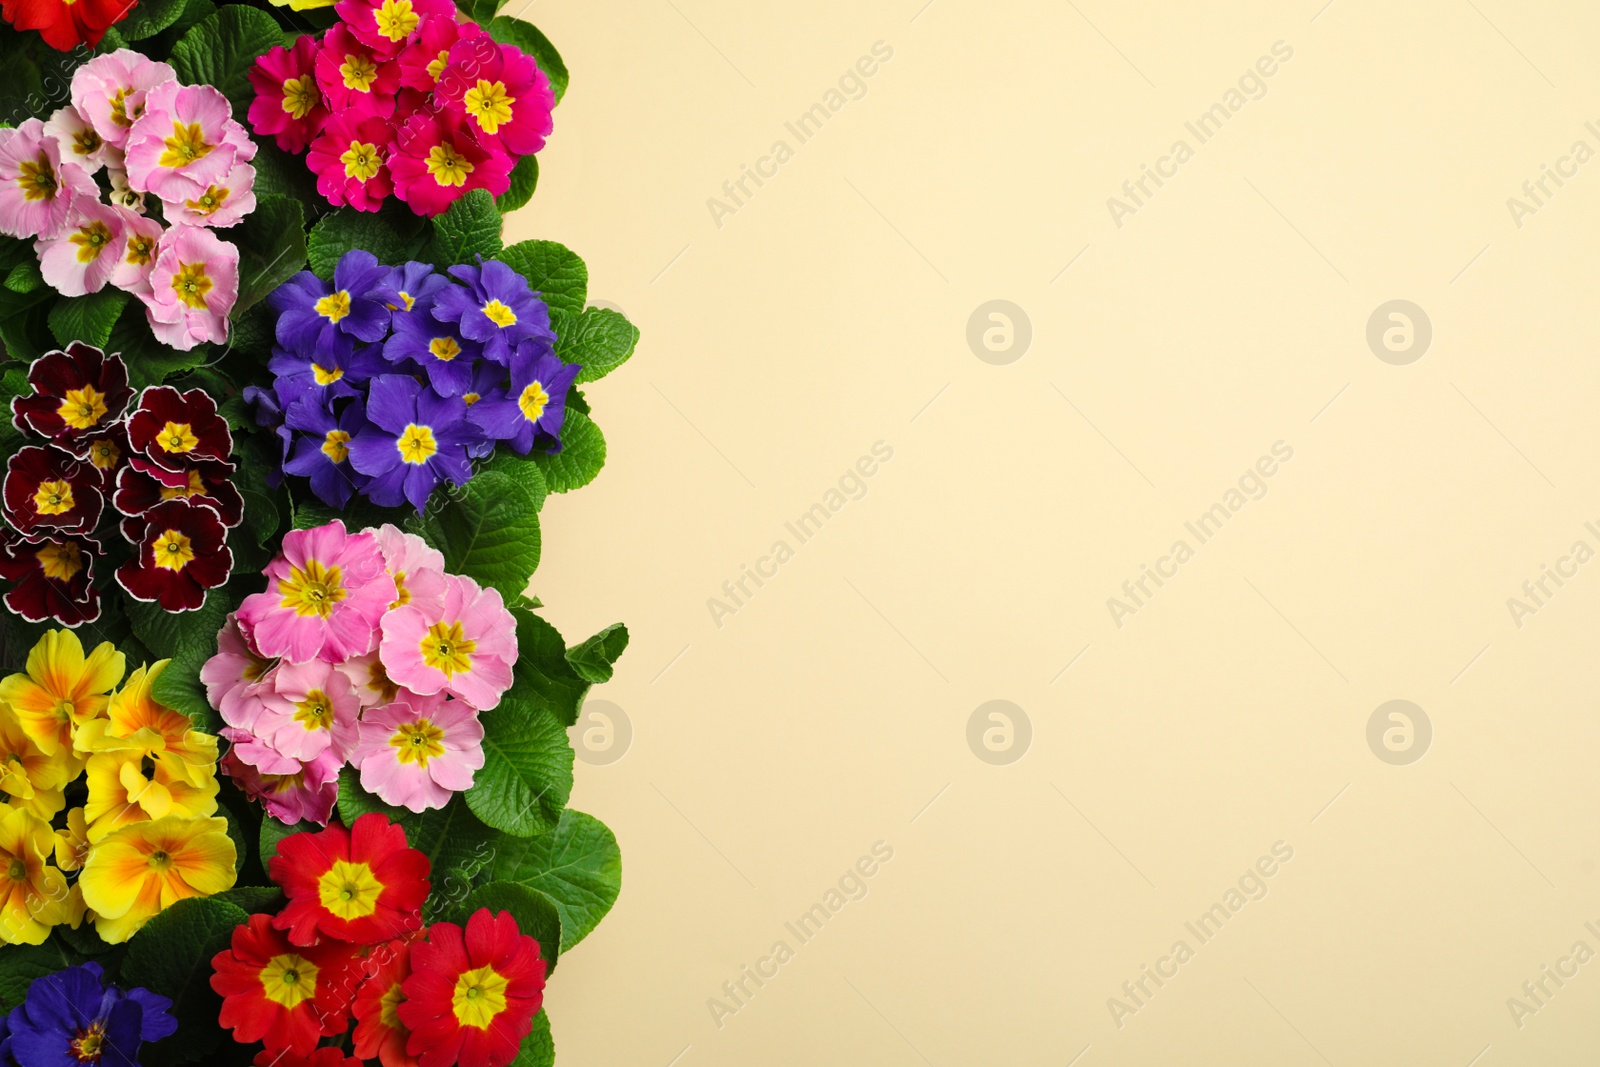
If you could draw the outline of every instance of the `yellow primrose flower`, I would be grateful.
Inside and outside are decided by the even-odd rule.
[[[86,907],[94,913],[97,934],[112,945],[126,941],[152,917],[182,898],[213,895],[234,886],[236,851],[224,818],[189,818],[171,816],[124,826],[92,845],[78,881]]]
[[[61,789],[82,770],[82,761],[68,748],[59,749],[54,755],[47,755],[24,730],[14,710],[8,705],[0,702],[0,793],[5,795],[1,799],[13,806],[24,807],[48,821],[65,806]]]
[[[71,753],[74,729],[101,715],[108,703],[108,695],[125,673],[125,656],[106,641],[86,657],[78,637],[70,631],[57,630],[47,632],[28,654],[24,674],[15,674],[0,680],[0,700],[11,704],[24,730],[48,756],[65,749]]]
[[[97,842],[120,827],[146,820],[163,818],[170,815],[188,818],[211,816],[217,809],[218,782],[213,775],[198,786],[187,781],[188,764],[168,752],[151,759],[134,750],[93,754],[88,760],[87,771],[88,796],[84,809],[89,842]]]
[[[297,11],[310,10],[318,8],[334,6],[337,0],[270,0],[275,6],[288,7],[292,10]]]
[[[79,752],[132,752],[159,760],[171,775],[198,787],[214,782],[218,755],[218,738],[195,729],[187,716],[162,704],[153,697],[153,685],[170,661],[163,660],[147,667],[142,666],[133,672],[119,691],[110,696],[105,718],[88,721],[76,732],[75,745]]]
[[[68,919],[69,890],[62,872],[46,865],[46,857],[52,851],[54,835],[48,822],[24,808],[14,808],[0,818],[0,944],[42,944],[54,926]]]
[[[89,846],[84,808],[78,807],[67,811],[67,827],[55,831],[54,851],[57,865],[62,871],[75,871],[81,868]]]

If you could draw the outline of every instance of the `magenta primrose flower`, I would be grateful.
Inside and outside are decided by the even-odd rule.
[[[484,589],[468,577],[447,575],[443,607],[430,611],[413,604],[396,607],[382,618],[379,652],[392,680],[422,696],[445,692],[482,711],[495,707],[512,681],[512,666],[517,658],[516,623],[496,589]]]
[[[323,526],[286,533],[281,552],[267,567],[268,590],[246,597],[238,611],[239,625],[263,656],[285,658],[291,663],[303,663],[320,657],[335,663],[369,652],[378,641],[378,623],[396,596],[395,584],[385,568],[376,537],[370,532],[349,534],[341,520]]]

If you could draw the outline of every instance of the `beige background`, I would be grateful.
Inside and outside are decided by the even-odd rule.
[[[1600,563],[1589,563],[1517,627],[1506,602],[1600,523],[1595,292],[1600,161],[1587,163],[1518,227],[1506,202],[1581,139],[1600,150],[1599,14],[1591,4],[1494,0],[1197,4],[948,0],[778,5],[712,0],[537,0],[523,11],[558,43],[574,73],[534,200],[514,228],[565,242],[588,258],[592,299],[618,304],[645,332],[634,362],[590,391],[611,459],[597,484],[548,506],[538,591],[571,638],[623,618],[634,641],[604,697],[626,709],[635,737],[620,762],[580,766],[573,802],[614,826],[625,852],[624,894],[609,920],[559,968],[549,1001],[564,1065],[936,1064],[1543,1065],[1593,1062],[1600,1028],[1600,959],[1516,1023],[1506,1001],[1600,927],[1595,626]],[[1121,629],[1106,606],[1280,440],[1294,458]],[[1372,311],[1390,299],[1414,300],[1433,323],[1432,347],[1408,367],[1380,362],[1364,338]],[[1013,700],[1032,721],[1032,747],[1006,767],[981,762],[967,744],[968,717],[989,699]],[[1391,698],[1423,707],[1435,734],[1421,761],[1394,767],[1368,749],[1367,719]],[[1026,310],[1033,344],[1009,366],[980,362],[965,338],[975,308],[998,297]],[[895,855],[808,945],[784,930],[880,839]],[[894,58],[805,146],[784,130],[880,40]],[[784,530],[880,440],[894,455],[808,545]],[[1280,840],[1294,855],[1208,945],[1184,930]],[[1184,130],[1280,40],[1294,54],[1208,144]],[[1196,154],[1119,229],[1105,202],[1181,137]],[[719,229],[706,202],[782,137],[796,155]],[[1106,1002],[1182,937],[1196,954],[1119,1029]],[[799,951],[719,1029],[706,1002],[782,938]],[[718,629],[706,603],[781,538],[796,554]]]

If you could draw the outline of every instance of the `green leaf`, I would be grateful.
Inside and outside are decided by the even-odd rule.
[[[108,351],[122,354],[129,369],[130,382],[135,389],[160,383],[167,378],[206,363],[211,353],[210,346],[202,345],[185,353],[156,342],[150,330],[143,305],[137,301],[129,301],[123,308],[106,346]],[[0,329],[5,320],[0,315]]]
[[[45,286],[42,274],[36,261],[30,259],[13,267],[8,273],[5,282],[5,288],[19,294],[28,294],[39,290]]]
[[[495,205],[502,214],[507,214],[525,205],[532,197],[536,189],[539,176],[539,167],[536,155],[527,155],[518,160],[510,175],[510,186],[506,192],[495,199]]]
[[[553,1067],[555,1060],[555,1049],[547,1010],[542,1009],[534,1018],[532,1031],[524,1040],[518,1056],[509,1067]]]
[[[583,368],[577,379],[580,384],[604,377],[627,361],[633,354],[640,336],[638,328],[619,313],[607,308],[589,307],[579,317],[562,316],[566,321],[566,331],[559,330],[555,352],[564,362],[580,364]]]
[[[230,317],[234,320],[306,266],[307,249],[304,231],[304,215],[300,203],[287,197],[269,194],[259,196],[256,209],[239,225],[221,233],[222,237],[235,243],[240,249],[239,278],[239,296]]]
[[[448,573],[467,575],[482,584],[496,588],[508,602],[520,596],[538,565],[540,553],[539,502],[529,487],[499,470],[478,471],[464,486],[450,488],[443,507],[431,507],[424,516],[407,518],[406,526],[444,554]]]
[[[479,713],[484,730],[484,766],[476,772],[473,787],[464,793],[469,808],[489,827],[522,837],[545,833],[555,828],[572,790],[574,754],[562,723],[551,711],[508,695],[495,708]]]
[[[544,892],[556,905],[561,916],[562,939],[561,950],[565,953],[592,931],[615,902],[621,887],[621,856],[614,835],[602,822],[587,814],[567,808],[554,832],[531,838],[502,837],[488,872],[492,881],[510,880]]]
[[[508,912],[514,918],[521,933],[533,937],[540,944],[540,954],[547,962],[547,974],[554,971],[559,956],[561,936],[560,913],[555,904],[542,892],[514,882],[498,881],[480,886],[473,890],[446,915],[446,920],[464,927],[468,919],[479,910],[487,908],[493,913]]]
[[[140,986],[172,999],[171,1013],[178,1022],[182,1042],[159,1042],[145,1047],[141,1061],[150,1067],[188,1062],[203,1058],[219,1046],[226,1035],[216,1024],[222,1000],[209,986],[212,956],[228,948],[234,928],[248,920],[247,912],[236,905],[213,897],[181,899],[152,919],[130,940],[119,978],[124,986]]]
[[[129,297],[127,292],[108,286],[99,291],[82,297],[63,297],[57,301],[49,313],[49,324],[56,341],[64,346],[74,341],[81,341],[99,348],[104,348]]]
[[[316,829],[310,824],[286,824],[269,815],[263,815],[258,844],[261,864],[264,870],[269,870],[268,864],[271,858],[276,855],[278,845],[285,838],[299,832]]]
[[[606,456],[606,443],[599,429],[588,416],[570,406],[566,412],[561,433],[562,451],[554,454],[535,452],[532,457],[540,467],[550,491],[558,493],[567,492],[588,484],[597,476],[604,464]]]
[[[430,232],[426,221],[405,208],[387,205],[377,213],[359,212],[347,207],[328,214],[312,228],[308,244],[310,267],[318,277],[329,280],[339,259],[348,251],[359,248],[369,251],[381,262],[390,265],[398,265],[416,257]]]
[[[9,1011],[24,1000],[27,990],[33,981],[80,962],[76,954],[53,938],[40,945],[6,945],[0,953],[0,1010]]]
[[[231,904],[250,914],[263,914],[276,913],[286,901],[283,891],[275,886],[237,886],[211,898]]]
[[[628,645],[629,635],[626,626],[616,622],[568,651],[566,657],[576,673],[586,681],[597,684],[609,681],[613,673],[613,666]]]
[[[209,590],[204,604],[193,612],[169,613],[157,603],[146,603],[127,598],[127,613],[134,633],[149,650],[160,658],[169,658],[186,648],[199,646],[210,652],[215,651],[216,637],[231,606],[225,589]]]
[[[499,255],[503,247],[502,236],[503,220],[495,205],[495,198],[486,190],[476,188],[454,202],[447,210],[432,219],[433,238],[428,258],[441,270],[455,264],[476,263],[478,255],[490,260]]]
[[[508,247],[497,257],[527,279],[531,288],[552,308],[581,313],[586,305],[588,274],[584,261],[569,249],[555,241],[529,240]]]
[[[517,623],[518,659],[513,669],[514,679],[511,694],[521,699],[537,703],[549,710],[568,728],[575,723],[589,684],[576,673],[568,659],[564,639],[557,629],[532,611],[520,606],[511,608]]]
[[[177,652],[152,685],[152,695],[158,702],[189,717],[196,728],[209,733],[219,733],[224,723],[208,701],[204,684],[199,679],[199,671],[209,656],[206,643],[196,642]],[[136,603],[129,598],[128,604]]]
[[[189,0],[182,7],[180,15],[176,21],[156,35],[136,42],[134,48],[150,57],[163,60],[170,56],[175,45],[191,28],[208,18],[216,11],[216,5],[210,0]]]
[[[499,16],[489,21],[486,28],[492,39],[501,44],[513,44],[531,56],[549,79],[555,100],[558,105],[564,95],[569,81],[568,71],[558,51],[545,35],[530,23],[513,17]]]
[[[139,0],[126,17],[116,24],[115,28],[126,41],[142,39],[158,33],[177,21],[184,11],[186,0]]]
[[[270,195],[286,196],[303,203],[316,203],[316,180],[303,156],[291,154],[278,147],[274,141],[268,138],[257,142],[259,151],[252,163],[256,171],[254,190],[257,196]]]
[[[238,110],[247,108],[254,95],[247,76],[255,60],[271,48],[284,43],[284,34],[276,20],[264,12],[243,4],[227,4],[191,29],[172,48],[171,62],[179,81],[188,84],[208,84],[221,90]]]

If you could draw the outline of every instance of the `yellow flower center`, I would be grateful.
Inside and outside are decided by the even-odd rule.
[[[440,144],[432,148],[425,163],[428,172],[440,186],[449,187],[464,186],[468,177],[475,169],[473,164],[447,144]]]
[[[414,762],[424,769],[430,760],[438,757],[444,753],[443,730],[427,719],[421,719],[413,723],[400,724],[388,743],[397,750],[396,759],[402,764]]]
[[[348,443],[352,436],[346,431],[335,429],[327,432],[321,450],[335,464],[346,461],[350,451]]]
[[[390,604],[390,608],[406,605],[410,603],[412,598],[405,581],[407,572],[399,571],[393,573],[393,579],[395,583],[397,592],[396,600]]]
[[[169,530],[163,532],[155,541],[153,550],[155,566],[176,572],[181,571],[186,564],[194,560],[195,555],[190,538],[179,531]]]
[[[296,709],[292,717],[308,732],[319,730],[331,729],[335,715],[331,699],[325,692],[319,689],[309,690],[304,699],[296,703]]]
[[[87,156],[98,150],[103,142],[98,133],[91,128],[86,128],[73,135],[73,149],[79,156]]]
[[[81,430],[92,428],[107,413],[108,409],[104,401],[106,396],[91,385],[86,385],[79,389],[68,390],[58,408],[57,414],[70,428]]]
[[[42,515],[57,515],[71,511],[75,505],[71,485],[63,480],[55,479],[42,482],[34,496],[35,510]]]
[[[347,290],[339,290],[318,300],[313,307],[316,313],[326,318],[332,323],[336,324],[349,314],[351,310],[351,297]]]
[[[391,1030],[399,1029],[403,1025],[398,1015],[398,1006],[403,1001],[402,984],[394,981],[389,988],[379,999],[380,1012],[379,1017],[383,1026]]]
[[[339,66],[344,86],[348,89],[359,92],[370,92],[378,73],[377,63],[370,56],[346,54],[344,63]]]
[[[193,433],[191,424],[168,421],[156,438],[156,444],[168,453],[186,453],[199,445],[198,437]]]
[[[54,200],[58,186],[56,174],[46,155],[42,151],[36,160],[23,160],[19,165],[19,173],[16,181],[23,191],[27,201]]]
[[[523,391],[518,400],[519,409],[527,421],[534,423],[542,416],[550,398],[538,380],[530,383]]]
[[[305,1001],[314,999],[319,968],[312,962],[291,952],[271,958],[258,975],[265,997],[286,1009],[294,1009]]]
[[[129,88],[119,87],[110,99],[112,118],[113,122],[120,126],[129,127],[143,114],[144,108],[142,104],[136,107],[130,116],[127,110],[127,97],[133,90]]]
[[[89,458],[92,465],[101,470],[108,470],[114,467],[120,458],[120,449],[108,439],[101,439],[92,443],[89,452]]]
[[[491,322],[502,328],[507,328],[517,323],[517,317],[514,310],[497,299],[492,299],[482,307],[482,312]]]
[[[160,499],[167,500],[182,498],[187,499],[197,495],[203,495],[206,491],[205,487],[197,470],[189,470],[187,474],[186,486],[176,487],[163,486],[160,491]]]
[[[398,293],[404,305],[404,310],[409,312],[413,309],[415,302],[415,298],[410,294],[402,290],[398,291]],[[390,304],[390,310],[396,310],[394,306]]]
[[[414,12],[411,0],[384,0],[375,13],[375,20],[378,33],[394,42],[399,42],[415,31],[420,21],[420,16]]]
[[[318,880],[319,897],[323,906],[337,918],[347,920],[371,916],[377,909],[380,895],[385,887],[374,875],[367,863],[354,863],[344,860],[335,860],[330,867]]]
[[[182,302],[192,309],[203,310],[206,306],[205,297],[213,287],[213,281],[208,277],[204,263],[180,264],[180,268],[171,281],[175,293]]]
[[[474,392],[463,393],[463,399],[467,406],[469,407],[476,403],[481,398],[481,394]]]
[[[105,1050],[105,1024],[97,1021],[91,1024],[85,1029],[76,1033],[69,1041],[69,1053],[81,1063],[98,1063]]]
[[[444,673],[447,678],[457,673],[466,673],[472,671],[472,655],[475,651],[476,642],[466,637],[463,626],[459,621],[448,623],[441,621],[432,625],[420,641],[419,648],[425,664]]]
[[[156,242],[154,238],[139,235],[129,237],[125,262],[130,264],[142,266],[148,264],[153,257]]]
[[[428,347],[430,352],[436,359],[447,362],[454,360],[461,352],[461,346],[451,337],[439,337],[431,340]]]
[[[108,226],[100,221],[94,221],[81,227],[67,239],[79,248],[75,256],[80,263],[91,263],[99,257],[113,237]]]
[[[312,363],[312,370],[315,381],[318,386],[327,386],[340,380],[344,375],[344,369],[339,367],[325,368],[318,364]]]
[[[481,78],[463,95],[463,105],[469,114],[473,115],[484,134],[495,135],[502,124],[509,123],[512,118],[512,105],[517,99],[508,94],[506,87],[502,81],[491,82]]]
[[[507,1006],[506,992],[510,980],[499,974],[491,965],[461,973],[456,983],[452,998],[452,1008],[459,1025],[487,1030],[493,1021]]]
[[[436,58],[427,65],[426,70],[432,79],[437,82],[448,63],[449,49],[441,49]]]
[[[185,206],[196,213],[206,216],[210,216],[220,209],[231,194],[231,190],[226,187],[220,188],[212,184],[198,199],[185,201]]]
[[[397,448],[404,462],[415,465],[423,464],[439,450],[430,427],[409,424],[397,440]]]
[[[317,106],[321,103],[321,97],[313,74],[308,73],[298,78],[286,79],[281,85],[283,96],[281,104],[283,110],[297,120],[303,119]]]
[[[72,579],[84,569],[79,548],[76,542],[55,543],[51,542],[35,553],[45,576],[50,579],[64,582]]]
[[[281,606],[295,611],[297,615],[327,618],[332,613],[334,606],[347,597],[347,591],[343,585],[341,569],[337,566],[325,567],[316,559],[307,560],[304,568],[291,567],[289,576],[280,581]]]
[[[348,148],[340,157],[346,176],[363,181],[369,180],[376,175],[382,165],[376,144],[352,140]]]
[[[158,158],[158,166],[170,168],[179,168],[206,156],[214,147],[205,141],[200,123],[184,124],[174,120],[173,125],[173,135],[164,141],[166,151]]]

